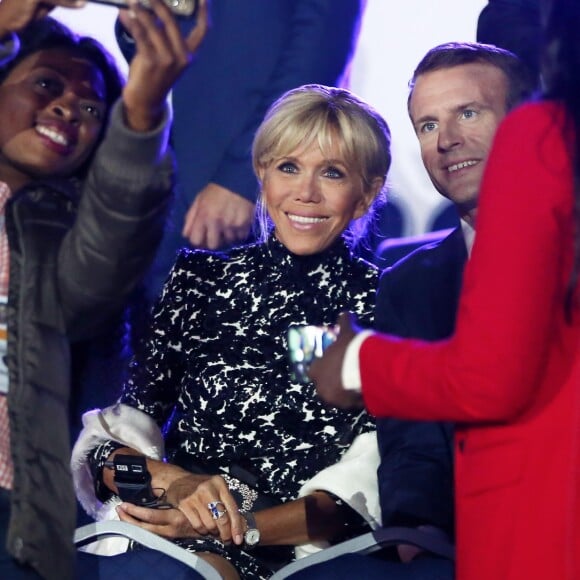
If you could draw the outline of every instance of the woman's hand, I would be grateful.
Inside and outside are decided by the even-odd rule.
[[[55,7],[80,8],[86,4],[86,0],[0,0],[0,39],[12,32],[18,32],[22,30],[31,22],[46,17]]]
[[[117,512],[121,521],[127,522],[138,526],[168,539],[174,539],[188,537],[197,537],[207,535],[207,533],[200,533],[193,529],[189,521],[182,512],[177,509],[155,509],[142,507],[126,502],[117,506]]]
[[[243,518],[239,513],[237,503],[230,492],[224,479],[220,476],[203,476],[204,480],[200,481],[200,476],[189,474],[173,482],[167,489],[167,501],[176,507],[187,519],[192,529],[199,535],[213,535],[226,544],[233,542],[238,545],[242,544],[245,525]],[[220,517],[214,518],[212,511]],[[212,510],[210,504],[215,506]]]
[[[186,68],[203,39],[207,29],[207,5],[205,0],[200,2],[195,25],[187,37],[183,37],[172,13],[162,0],[150,0],[151,10],[143,8],[135,0],[131,0],[131,9],[120,11],[120,21],[135,41],[135,54],[130,64],[128,80],[123,92],[126,122],[131,129],[144,132],[154,129],[161,121],[166,101],[172,86]]]
[[[121,520],[131,523],[170,539],[182,537],[195,537],[209,534],[207,530],[200,528],[196,529],[192,528],[187,517],[177,509],[158,509],[142,507],[125,501],[116,509]],[[167,495],[167,491],[178,481],[189,480],[189,491],[192,492],[199,484],[210,477],[205,475],[193,475],[176,465],[153,459],[147,457],[147,468],[151,475],[151,486],[155,494],[159,495],[164,492],[161,503],[177,506],[177,497],[172,494],[172,500]],[[103,469],[103,481],[108,488],[115,493],[119,492],[114,480],[114,470]],[[126,455],[142,455],[139,451],[126,447],[117,449],[108,456],[107,461],[112,463],[117,454]]]
[[[231,494],[223,477],[190,473],[176,465],[148,458],[147,466],[152,478],[151,484],[154,492],[165,491],[164,503],[172,505],[176,509],[157,509],[141,507],[125,502],[118,509],[120,519],[137,525],[167,538],[213,536],[219,538],[225,543],[242,544],[245,522],[239,513],[237,503]],[[103,481],[112,492],[119,493],[114,481],[113,471],[105,469],[103,473]],[[116,454],[127,454],[142,455],[134,449],[126,447],[117,449],[108,457],[108,461],[113,461]],[[224,512],[221,517],[214,519],[208,504],[221,501],[216,507],[219,513]]]

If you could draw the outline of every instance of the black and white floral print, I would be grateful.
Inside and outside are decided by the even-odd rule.
[[[131,377],[120,400],[150,414],[165,429],[168,458],[188,456],[226,472],[232,463],[241,463],[256,477],[255,486],[258,491],[284,501],[296,498],[300,486],[322,469],[337,461],[356,435],[375,428],[366,412],[341,410],[328,407],[319,400],[312,384],[300,384],[292,381],[287,356],[287,329],[294,324],[330,325],[335,323],[339,313],[346,310],[356,312],[363,327],[371,324],[378,273],[374,267],[352,256],[341,238],[324,253],[310,256],[295,256],[271,235],[267,242],[237,248],[227,253],[183,250],[179,256],[153,316],[151,335],[142,356],[133,362]],[[247,557],[237,549],[242,561],[228,548],[227,553],[245,578],[263,577],[256,567],[243,562]]]

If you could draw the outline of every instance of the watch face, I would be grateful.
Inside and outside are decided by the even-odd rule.
[[[254,528],[246,530],[245,537],[244,536],[245,543],[249,546],[253,546],[257,545],[260,539],[260,533],[258,529],[252,529]]]

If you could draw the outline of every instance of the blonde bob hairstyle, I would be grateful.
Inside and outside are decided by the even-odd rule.
[[[307,149],[316,142],[323,153],[330,150],[333,144],[338,141],[341,155],[348,169],[360,176],[365,194],[375,187],[378,179],[382,185],[373,198],[365,215],[352,223],[346,236],[353,246],[363,238],[375,212],[384,200],[384,185],[391,162],[390,147],[391,139],[389,127],[379,113],[353,93],[345,89],[310,84],[288,91],[271,105],[255,135],[252,150],[253,167],[257,177],[276,160],[289,155],[299,149]],[[257,209],[258,237],[264,242],[272,225],[267,213],[262,194],[259,195]]]

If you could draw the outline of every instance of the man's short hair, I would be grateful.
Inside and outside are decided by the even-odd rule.
[[[409,83],[408,109],[410,104],[411,97],[418,77],[424,74],[438,70],[452,68],[463,65],[475,63],[489,64],[499,69],[504,73],[507,83],[507,98],[506,107],[508,111],[528,98],[538,89],[535,77],[530,72],[524,62],[513,53],[507,50],[491,45],[479,43],[463,43],[451,42],[436,46],[427,52],[416,68]]]

